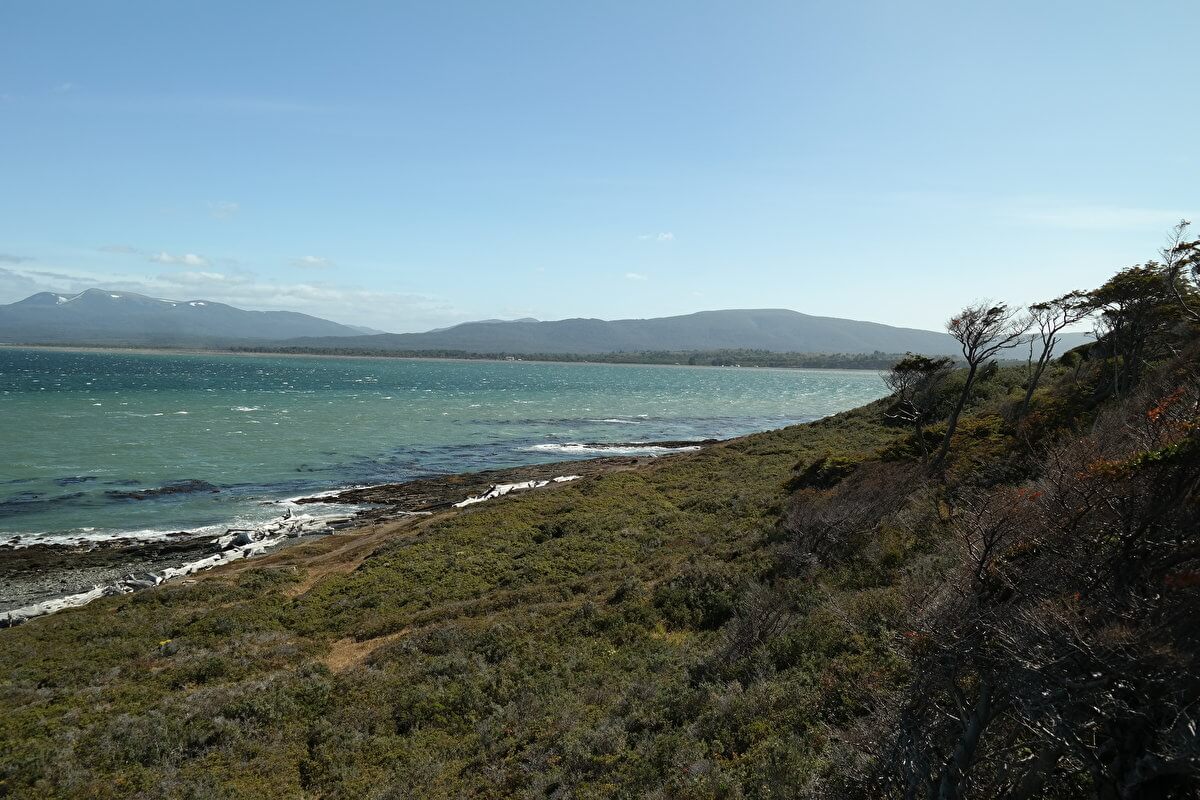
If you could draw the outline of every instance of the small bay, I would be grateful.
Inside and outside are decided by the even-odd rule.
[[[727,437],[808,421],[870,402],[886,393],[880,375],[870,371],[792,370],[475,361],[79,351],[0,348],[0,543],[146,537],[258,522],[280,513],[275,500],[344,487],[405,480],[419,476],[615,454],[653,454],[666,451],[638,443]],[[610,450],[590,446],[596,442],[620,446]]]

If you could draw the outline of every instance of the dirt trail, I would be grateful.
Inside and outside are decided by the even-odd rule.
[[[577,474],[585,477],[643,467],[656,459],[622,457],[533,465],[431,478],[345,491],[336,496],[319,498],[322,503],[377,503],[381,508],[363,514],[361,525],[315,541],[306,541],[263,556],[218,568],[207,574],[216,576],[237,574],[248,569],[292,566],[306,571],[304,579],[287,591],[288,595],[295,597],[306,593],[328,576],[352,572],[383,544],[398,535],[414,533],[462,511],[451,507],[453,503],[485,492],[494,484]],[[394,514],[416,512],[414,516],[395,519]],[[553,491],[557,486],[553,485],[527,491]],[[372,513],[381,517],[372,521]],[[298,502],[314,502],[315,498]]]
[[[345,638],[335,641],[331,646],[330,652],[323,658],[324,663],[335,673],[345,672],[360,665],[377,649],[408,634],[411,630],[407,627],[399,631],[372,639],[362,641],[358,641],[352,638]]]

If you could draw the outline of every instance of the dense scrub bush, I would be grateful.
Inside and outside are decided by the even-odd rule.
[[[734,600],[738,590],[736,573],[730,569],[718,566],[691,566],[656,589],[654,597],[654,606],[669,625],[678,628],[715,629],[724,624],[734,613]]]
[[[842,563],[862,551],[884,518],[899,511],[924,484],[925,478],[918,466],[899,462],[869,462],[856,467],[830,489],[802,489],[794,494],[782,523],[782,529],[789,541],[790,558],[794,569],[804,569],[811,565],[831,566]]]
[[[790,492],[806,489],[829,489],[854,472],[863,459],[858,457],[833,455],[827,454],[810,462],[800,461],[793,469],[794,475],[784,487]]]

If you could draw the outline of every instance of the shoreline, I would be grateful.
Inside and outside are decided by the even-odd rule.
[[[197,535],[184,531],[164,539],[144,540],[120,538],[88,545],[44,544],[0,545],[0,628],[66,608],[77,607],[107,594],[126,594],[186,576],[196,577],[216,567],[256,561],[263,556],[317,540],[376,533],[381,526],[402,528],[415,521],[458,513],[461,508],[511,492],[540,491],[566,481],[634,468],[663,459],[666,455],[600,457],[451,474],[362,487],[348,487],[287,500],[288,505],[354,509],[317,518],[297,517],[286,531],[289,514],[251,529],[227,529],[224,536]],[[724,440],[709,440],[695,446],[707,447]]]
[[[690,364],[675,364],[644,362],[621,362],[574,360],[554,360],[531,358],[516,359],[460,356],[435,356],[327,353],[301,353],[271,350],[254,351],[190,347],[163,347],[141,346],[26,344],[0,342],[0,350],[38,350],[109,354],[213,356],[304,358],[328,358],[332,359],[470,363],[575,365],[613,367],[655,367],[693,369],[782,370],[808,372],[886,372],[884,367],[828,367]]]

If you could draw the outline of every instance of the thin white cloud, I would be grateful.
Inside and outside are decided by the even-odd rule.
[[[668,231],[655,234],[648,233],[639,235],[637,238],[642,241],[653,241],[661,243],[665,243],[674,241],[675,237],[674,233]]]
[[[136,254],[141,252],[138,249],[130,245],[124,244],[110,244],[99,247],[98,250],[105,253],[122,254]]]
[[[633,272],[625,272],[625,278],[629,280],[638,281],[644,281],[649,280],[647,276],[639,273]]]
[[[242,286],[251,282],[251,277],[244,275],[233,275],[226,273],[207,271],[186,271],[159,277],[165,278],[168,283],[184,286],[208,287],[215,286],[225,287],[236,286]]]
[[[323,269],[337,266],[334,262],[328,258],[311,255],[305,255],[290,261],[291,265],[300,268]]]
[[[156,263],[171,265],[179,265],[191,267],[201,267],[208,266],[208,260],[201,256],[193,253],[187,253],[180,255],[175,255],[161,251],[150,256],[150,260]]]
[[[46,289],[45,285],[21,271],[7,269],[0,266],[0,303],[7,303],[19,300]]]
[[[61,94],[71,92],[77,88],[77,84],[70,82],[63,82],[53,87],[53,92]]]
[[[86,276],[64,272],[18,267],[8,269],[0,268],[0,302],[13,302],[36,292],[49,291],[64,294],[75,294],[93,286],[101,285],[88,280]]]
[[[476,317],[439,298],[420,294],[358,288],[313,281],[291,283],[270,281],[246,272],[205,269],[171,270],[150,276],[114,273],[89,273],[66,270],[55,271],[22,267],[0,268],[0,303],[13,302],[41,290],[73,295],[90,288],[102,288],[176,300],[209,300],[247,309],[297,311],[329,319],[386,330],[419,331],[456,324]]]
[[[209,203],[210,215],[216,219],[225,220],[230,219],[236,215],[240,209],[239,203],[232,201],[218,201]]]

